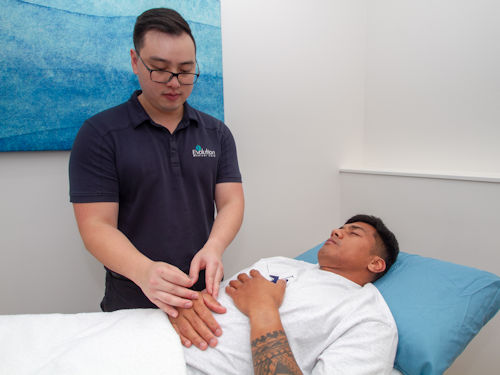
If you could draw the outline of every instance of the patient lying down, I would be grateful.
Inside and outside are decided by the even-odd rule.
[[[148,309],[121,310],[110,313],[0,315],[1,374],[101,374],[140,375],[165,373],[173,374],[203,374],[382,374],[391,372],[397,345],[397,330],[389,309],[378,291],[370,282],[386,273],[398,255],[397,241],[379,219],[362,215],[351,218],[341,228],[334,230],[318,253],[318,265],[280,257],[262,259],[229,283],[216,302],[208,293],[195,300],[193,309],[181,310],[177,318],[168,320],[162,310]],[[195,345],[182,349],[174,329],[180,334],[185,346]],[[202,341],[211,345],[206,351],[198,350],[195,346],[203,348]],[[218,313],[216,322],[209,309]]]
[[[202,351],[193,346],[184,350],[188,374],[387,374],[392,371],[397,345],[397,329],[389,309],[381,295],[371,282],[384,275],[395,261],[399,251],[396,238],[377,217],[357,215],[348,220],[341,228],[335,229],[318,253],[318,261],[316,265],[281,257],[262,259],[238,275],[236,279],[224,284],[225,288],[219,298],[220,305],[207,294],[195,301],[193,309],[180,310],[179,317],[170,319],[186,347],[192,342],[212,341],[209,350]],[[217,316],[217,325],[203,302],[214,311],[226,312]],[[221,328],[223,334],[216,339],[213,333]],[[202,334],[203,338],[194,333],[193,326]]]

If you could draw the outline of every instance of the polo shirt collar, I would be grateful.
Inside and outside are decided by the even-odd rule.
[[[138,96],[142,93],[142,90],[136,90],[132,95],[129,100],[130,117],[132,126],[135,128],[147,121],[152,121],[150,117],[145,110],[138,100]],[[184,128],[192,124],[198,127],[198,117],[196,116],[196,112],[186,101],[184,104],[184,110],[183,117],[176,130]]]

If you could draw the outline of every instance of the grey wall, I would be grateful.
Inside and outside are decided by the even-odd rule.
[[[26,152],[22,153],[0,153],[0,224],[1,228],[0,245],[0,314],[52,312],[77,312],[97,311],[99,298],[102,294],[103,276],[102,267],[84,248],[74,221],[72,208],[68,200],[68,189],[67,166],[69,152]]]

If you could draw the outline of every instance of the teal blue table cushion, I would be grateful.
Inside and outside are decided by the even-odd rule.
[[[389,272],[375,283],[390,308],[398,327],[399,343],[394,367],[406,375],[423,375],[442,374],[462,352],[475,335],[500,310],[500,278],[494,274],[473,268],[404,252],[400,252],[398,259]],[[317,264],[317,253],[322,243],[296,257],[297,259]]]

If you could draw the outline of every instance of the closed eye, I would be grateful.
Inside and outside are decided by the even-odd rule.
[[[169,71],[165,68],[158,68],[154,66],[152,66],[152,70],[153,70],[161,72],[171,72]]]

